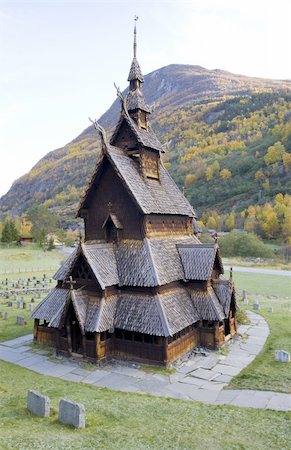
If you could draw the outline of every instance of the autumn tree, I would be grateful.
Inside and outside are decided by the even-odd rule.
[[[283,144],[279,141],[274,144],[274,145],[269,147],[265,156],[264,157],[264,158],[266,165],[270,165],[275,163],[278,162],[282,161],[283,155],[285,151],[285,148]]]
[[[207,167],[205,173],[207,181],[209,181],[213,179],[215,175],[216,175],[219,173],[220,167],[219,163],[216,159],[212,164]]]
[[[225,168],[221,170],[219,175],[220,175],[221,178],[226,180],[231,178],[232,174],[230,170]]]

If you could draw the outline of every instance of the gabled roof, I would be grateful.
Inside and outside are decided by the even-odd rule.
[[[110,159],[126,187],[144,214],[162,214],[185,215],[190,217],[194,217],[195,213],[192,207],[172,179],[161,163],[160,168],[160,173],[159,180],[143,177],[138,162],[128,156],[125,151],[111,146],[107,153]]]
[[[110,143],[111,145],[115,145],[115,141],[118,133],[123,123],[127,123],[126,124],[134,135],[138,143],[144,147],[164,153],[164,150],[160,142],[149,124],[147,130],[139,128],[134,121],[128,114],[122,113],[111,138]]]
[[[77,248],[75,248],[71,254],[61,266],[58,270],[53,276],[53,279],[62,281],[66,279],[69,275],[71,271],[73,266],[80,254],[80,252],[81,248],[80,243]]]
[[[82,249],[82,253],[93,272],[102,289],[106,287],[118,284],[119,279],[116,265],[114,252],[112,244],[98,243],[91,244],[89,243],[82,243],[81,247]]]
[[[69,297],[69,290],[67,289],[55,288],[50,291],[48,295],[37,305],[30,315],[31,318],[37,318],[35,319],[45,320],[49,322],[54,319],[56,314],[60,314],[64,307]],[[55,326],[59,326],[56,323]]]
[[[197,313],[201,320],[220,321],[224,320],[225,316],[222,305],[219,302],[212,287],[208,286],[206,290],[195,290],[189,291],[195,308]]]
[[[136,57],[134,57],[131,65],[130,70],[128,77],[128,81],[131,81],[137,79],[141,82],[143,82],[144,79],[139,65],[138,61]]]
[[[224,311],[225,315],[228,316],[232,298],[234,298],[234,302],[236,303],[234,286],[232,281],[228,280],[219,279],[217,280],[213,280],[212,284],[214,291],[222,306]]]
[[[215,244],[192,244],[190,245],[186,244],[178,246],[178,250],[180,255],[184,271],[186,280],[198,280],[205,281],[210,280],[216,256],[219,267],[219,273],[223,273],[223,268],[222,261],[220,257],[220,253],[218,245],[214,243]]]
[[[163,214],[182,215],[191,217],[195,217],[195,213],[191,205],[179,189],[162,164],[160,166],[160,175],[159,180],[144,177],[141,172],[138,161],[128,156],[122,149],[109,145],[103,158],[99,163],[79,206],[78,215],[80,215],[82,208],[84,208],[89,195],[90,190],[93,186],[94,181],[100,173],[104,159],[107,158],[117,173],[126,189],[140,210],[144,214]]]
[[[111,219],[111,220],[117,229],[123,229],[123,227],[120,221],[116,215],[117,214],[111,213],[109,213],[106,218],[102,226],[103,229],[106,225],[109,219]]]

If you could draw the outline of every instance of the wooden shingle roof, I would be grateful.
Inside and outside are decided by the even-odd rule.
[[[233,282],[229,280],[217,279],[219,280],[213,280],[212,284],[214,291],[222,306],[224,311],[225,315],[228,316],[232,297],[234,297],[234,301],[236,301],[235,296],[235,292]]]
[[[178,250],[180,255],[184,271],[186,280],[198,280],[205,281],[210,280],[216,256],[219,264],[220,273],[223,273],[223,268],[218,245],[215,243],[211,244],[183,244],[178,246]]]
[[[189,291],[192,300],[197,313],[201,320],[216,321],[221,321],[225,318],[225,314],[222,306],[219,302],[212,287],[208,286],[206,290],[198,289],[200,290],[194,289]]]
[[[114,146],[116,137],[122,125],[126,123],[135,137],[138,143],[144,147],[164,153],[164,150],[161,143],[149,124],[147,129],[143,129],[139,128],[133,119],[129,115],[122,113],[113,133],[110,142],[111,145]]]
[[[69,290],[60,288],[53,288],[49,293],[35,308],[30,315],[30,317],[36,319],[45,320],[49,322],[55,319],[55,326],[58,327],[58,319],[60,318],[67,301],[69,297]]]
[[[128,81],[131,81],[137,79],[141,82],[143,82],[144,79],[139,65],[138,61],[136,57],[134,57],[131,65],[130,70],[128,77]]]
[[[145,99],[142,90],[138,88],[132,91],[129,91],[126,97],[126,103],[128,111],[132,111],[138,109],[140,109],[146,112],[150,113],[151,111],[148,105],[146,104]]]

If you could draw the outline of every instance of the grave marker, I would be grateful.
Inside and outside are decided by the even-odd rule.
[[[38,416],[42,417],[46,417],[50,415],[50,401],[48,397],[41,394],[35,391],[31,390],[28,391],[27,402],[27,407],[30,412]]]
[[[84,405],[68,400],[62,399],[59,403],[59,421],[62,423],[74,426],[76,428],[85,428],[85,410]]]
[[[290,362],[290,353],[283,350],[276,350],[275,353],[275,360],[279,362],[283,362],[286,363]]]

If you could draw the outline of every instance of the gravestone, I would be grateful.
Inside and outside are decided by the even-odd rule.
[[[26,302],[23,302],[22,304],[22,308],[25,309],[26,309]]]
[[[243,304],[248,305],[248,303],[249,303],[247,298],[244,298],[243,300]]]
[[[31,298],[31,303],[34,303],[35,302],[34,298]]]
[[[31,312],[33,309],[33,305],[31,302],[29,305],[29,311]]]
[[[257,302],[256,301],[253,305],[253,309],[256,310],[260,310],[260,304]]]
[[[20,301],[18,301],[17,304],[17,308],[20,309],[23,307],[23,303]]]
[[[290,353],[283,350],[276,350],[275,353],[275,360],[279,362],[290,362]]]
[[[21,325],[21,326],[25,325],[25,322],[24,317],[18,316],[16,319],[16,324]]]
[[[27,403],[27,407],[30,412],[38,416],[42,417],[46,417],[50,415],[50,401],[48,397],[44,396],[37,392],[32,390],[28,390]]]
[[[36,298],[39,299],[40,299],[41,296],[39,292],[36,293]]]
[[[272,313],[273,311],[273,307],[271,306],[270,305],[267,309],[267,311]]]
[[[84,405],[68,400],[62,399],[59,403],[59,421],[62,423],[74,426],[76,428],[85,428],[85,410]]]
[[[13,306],[13,302],[12,301],[8,301],[7,304],[8,307],[12,307]]]
[[[4,315],[4,320],[8,320],[8,312],[5,312]]]

